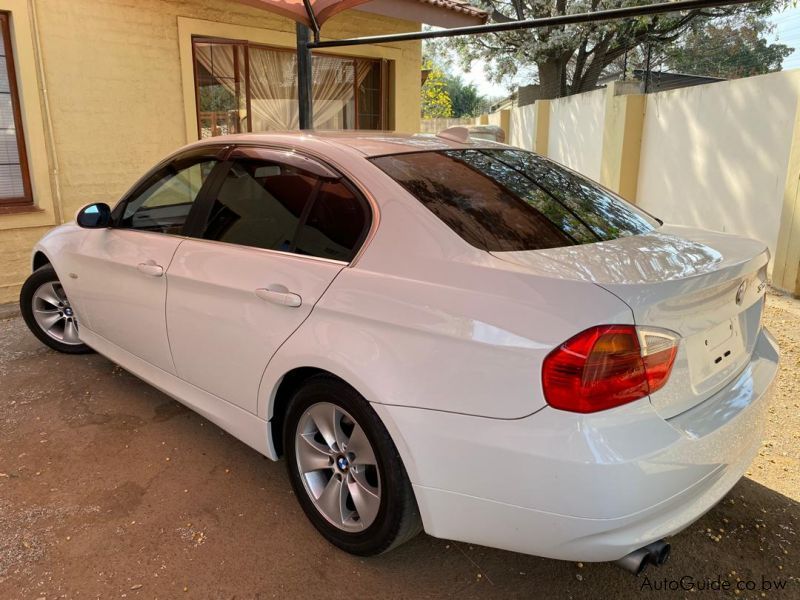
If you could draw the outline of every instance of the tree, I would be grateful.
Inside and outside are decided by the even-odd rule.
[[[421,89],[422,111],[423,118],[444,118],[451,117],[453,112],[452,102],[447,90],[447,82],[444,74],[441,69],[428,59],[423,64],[423,70],[429,70],[426,80]]]
[[[483,112],[487,103],[486,99],[478,92],[477,87],[473,84],[468,84],[464,82],[463,78],[457,75],[447,74],[445,77],[447,93],[451,100],[453,117],[475,117]]]
[[[763,35],[771,30],[765,18],[752,17],[740,21],[728,20],[719,24],[709,24],[701,27],[693,25],[678,43],[665,48],[663,61],[671,70],[681,73],[731,78],[752,76],[781,70],[784,59],[793,53],[793,49],[784,44],[776,43],[770,44]]]
[[[535,65],[542,97],[553,98],[595,89],[598,79],[605,69],[629,51],[645,43],[671,44],[694,26],[698,27],[715,19],[746,15],[763,17],[788,4],[788,0],[759,0],[751,4],[666,14],[596,23],[502,32],[453,38],[439,43],[443,47],[455,50],[467,69],[473,60],[484,61],[487,73],[496,81],[517,73],[521,66]],[[477,0],[489,12],[493,21],[499,22],[601,10],[650,3],[652,0]]]
[[[199,89],[199,93],[200,105],[203,111],[216,112],[224,112],[238,109],[235,96],[231,91],[220,84],[214,84],[212,85],[202,85]]]

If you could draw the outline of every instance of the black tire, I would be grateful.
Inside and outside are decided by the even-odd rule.
[[[26,324],[33,334],[44,344],[57,351],[68,354],[84,354],[94,352],[87,344],[71,344],[60,341],[48,334],[37,321],[34,315],[35,294],[40,287],[48,283],[57,283],[60,287],[60,282],[54,269],[49,264],[41,267],[29,276],[23,285],[20,295],[20,310]]]
[[[349,553],[361,556],[372,556],[386,552],[413,538],[423,530],[412,487],[398,452],[387,430],[367,401],[352,388],[342,381],[331,376],[319,375],[311,378],[296,392],[289,404],[284,424],[283,437],[288,474],[294,491],[306,515],[319,532],[332,544]],[[330,523],[316,507],[303,482],[296,457],[296,433],[302,417],[309,408],[321,402],[333,404],[347,411],[364,431],[375,456],[381,484],[380,503],[378,511],[371,525],[359,532],[347,532]]]

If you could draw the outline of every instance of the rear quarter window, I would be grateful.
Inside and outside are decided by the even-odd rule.
[[[468,150],[431,151],[376,157],[371,161],[401,185],[466,241],[476,247],[489,251],[523,251],[597,242],[649,232],[659,225],[658,221],[592,181],[532,153],[513,149],[472,149]]]

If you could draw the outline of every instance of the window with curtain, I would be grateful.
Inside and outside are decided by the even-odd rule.
[[[16,206],[32,204],[32,197],[22,125],[19,98],[16,81],[10,31],[10,14],[5,12],[0,12],[0,103],[0,207]]]
[[[296,55],[293,50],[279,49],[235,41],[193,38],[199,134],[201,138],[243,132],[297,129],[299,124],[296,64]],[[382,129],[386,127],[386,74],[385,61],[363,58],[315,54],[312,59],[314,127],[318,129]]]

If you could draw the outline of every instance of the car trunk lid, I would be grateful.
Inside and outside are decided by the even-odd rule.
[[[752,354],[760,327],[766,283],[766,268],[770,253],[763,243],[741,237],[676,226],[664,226],[650,233],[598,243],[524,252],[493,252],[494,256],[549,276],[590,282],[612,292],[630,307],[637,325],[670,329],[682,337],[670,380],[662,389],[651,395],[651,403],[664,418],[669,418],[693,407],[717,392],[743,369]]]

